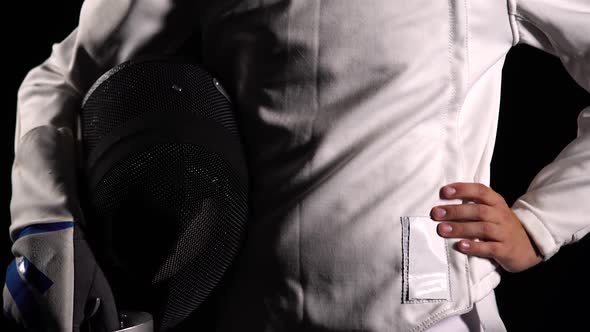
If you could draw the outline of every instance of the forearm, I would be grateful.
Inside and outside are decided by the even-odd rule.
[[[15,139],[15,160],[12,173],[13,189],[11,208],[11,236],[16,231],[30,224],[67,220],[72,221],[80,218],[76,202],[75,174],[77,170],[77,113],[86,92],[99,76],[114,66],[131,58],[144,55],[163,55],[175,52],[192,33],[198,21],[195,17],[196,3],[187,1],[143,1],[139,3],[128,0],[90,0],[85,2],[81,10],[79,26],[63,41],[54,45],[50,56],[46,61],[29,72],[19,89],[17,105],[17,120]]]
[[[590,106],[580,113],[578,120],[579,136],[567,146],[554,161],[543,169],[534,179],[526,193],[515,202],[513,208],[546,260],[558,251],[561,246],[580,239],[590,231],[590,177]]]

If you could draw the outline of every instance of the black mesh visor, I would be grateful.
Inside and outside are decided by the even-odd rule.
[[[241,244],[247,216],[247,176],[237,129],[231,105],[211,76],[197,65],[179,61],[167,59],[128,62],[111,70],[95,83],[84,102],[81,113],[82,154],[85,162],[84,175],[83,206],[88,237],[111,284],[119,308],[129,310],[145,310],[154,314],[157,330],[165,330],[181,322],[199,307],[216,286],[236,255]]]

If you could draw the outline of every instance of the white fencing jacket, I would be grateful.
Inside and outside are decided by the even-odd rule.
[[[437,237],[428,213],[433,206],[450,203],[439,199],[439,189],[450,182],[480,182],[488,185],[498,119],[502,69],[506,54],[517,43],[527,43],[558,56],[577,83],[590,90],[590,0],[372,0],[368,1],[334,0],[313,1],[259,0],[174,1],[168,0],[86,0],[82,9],[78,28],[56,45],[47,61],[30,71],[19,90],[11,210],[13,235],[27,225],[80,220],[72,175],[75,169],[76,115],[87,89],[103,73],[118,63],[141,55],[175,53],[194,31],[201,30],[204,63],[227,88],[236,104],[250,172],[252,214],[246,246],[231,283],[220,329],[224,331],[423,331],[447,317],[467,312],[494,290],[501,279],[496,265],[488,260],[464,255],[453,249],[454,241]],[[584,236],[590,229],[590,107],[580,112],[578,135],[551,164],[545,166],[513,208],[546,260],[561,247]],[[67,299],[72,278],[64,267],[61,287],[50,290]],[[68,267],[71,247],[64,245],[60,252],[43,249]],[[66,322],[72,310],[66,306],[59,314]],[[51,269],[49,259],[36,266]],[[66,240],[72,230],[63,230]]]

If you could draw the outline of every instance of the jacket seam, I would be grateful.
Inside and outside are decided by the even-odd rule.
[[[464,0],[463,4],[465,12],[465,23],[464,27],[465,35],[465,54],[464,52],[466,69],[465,78],[465,89],[469,89],[470,83],[470,76],[471,72],[470,65],[470,59],[469,40],[470,36],[469,21],[469,13],[468,0]],[[463,106],[463,102],[459,103],[457,101],[457,114],[455,120],[455,138],[460,158],[460,175],[462,178],[465,174],[466,165],[465,159],[465,155],[463,147],[461,143],[460,126],[462,115]]]
[[[451,122],[450,116],[452,108],[457,107],[457,114],[454,125],[458,125],[459,119],[459,112],[460,108],[457,99],[457,79],[454,66],[454,39],[456,36],[456,29],[457,19],[453,4],[453,0],[449,0],[448,5],[448,22],[449,26],[448,37],[447,53],[449,68],[449,78],[450,94],[446,112],[443,113],[443,125],[441,128],[441,134],[445,136],[445,140],[456,140],[455,143],[459,143],[459,136],[456,129],[454,135],[448,132],[448,127]],[[423,331],[433,325],[443,317],[449,314],[461,314],[469,311],[472,307],[470,299],[469,304],[466,308],[446,308],[430,316],[425,320],[416,325],[410,332]],[[469,267],[467,259],[463,265],[468,279],[469,277]],[[462,160],[462,150],[459,145],[458,151]],[[461,167],[463,167],[463,162],[461,159]],[[467,6],[467,0],[463,4]],[[461,175],[465,172],[461,169]],[[467,287],[469,293],[472,291]],[[450,289],[453,287],[451,282]],[[466,61],[469,61],[467,56]],[[449,175],[446,171],[447,176]],[[451,296],[452,299],[452,291]]]
[[[470,85],[470,80],[471,70],[469,42],[470,42],[469,13],[468,1],[466,0],[464,1],[465,11],[465,51],[466,71],[465,80],[466,78],[465,87],[468,90]],[[456,128],[457,142],[459,150],[461,157],[461,176],[463,177],[465,173],[466,166],[464,149],[461,143],[460,127],[461,119],[463,112],[463,103],[458,106],[456,122]]]
[[[467,68],[466,85],[468,88],[470,85],[471,64],[470,51],[470,39],[471,33],[469,21],[469,2],[468,0],[464,0],[465,12],[465,30],[466,34],[465,43],[466,64]]]
[[[449,314],[454,315],[460,315],[468,312],[472,309],[472,305],[468,306],[468,307],[461,309],[450,308],[442,310],[432,315],[427,319],[418,324],[415,328],[411,329],[410,332],[415,332],[424,331],[432,326]]]

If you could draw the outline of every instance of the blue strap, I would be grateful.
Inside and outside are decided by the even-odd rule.
[[[16,259],[7,267],[6,280],[6,286],[14,301],[25,324],[29,326],[36,325],[35,322],[39,321],[41,316],[38,305],[35,300],[34,295],[32,291],[20,276],[17,270],[18,269]]]
[[[73,227],[75,222],[54,222],[56,223],[37,224],[28,226],[24,228],[16,235],[16,240],[24,236],[33,234],[44,233],[48,232],[57,231]]]
[[[44,295],[48,289],[53,285],[53,282],[31,262],[25,256],[20,261],[14,260],[7,267],[5,280],[6,286],[26,326],[36,326],[40,320],[41,314],[40,309],[36,300],[36,296]],[[25,227],[16,234],[16,240],[25,236],[33,234],[37,234],[63,230],[74,226],[74,222],[54,222],[56,223],[36,224]]]
[[[17,264],[23,264],[20,270],[24,279],[40,293],[43,294],[53,285],[53,282],[42,272],[33,264],[25,257],[23,257],[21,262]]]

